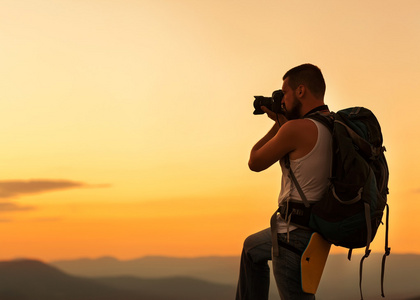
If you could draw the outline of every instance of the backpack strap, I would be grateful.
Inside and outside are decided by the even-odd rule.
[[[286,167],[289,171],[290,176],[301,198],[306,208],[309,208],[310,206],[309,202],[306,197],[294,174],[291,168],[290,163],[290,159],[288,153],[285,157],[285,165]]]
[[[334,120],[334,112],[328,112],[327,116],[324,111],[324,113],[318,110],[317,110],[313,112],[312,111],[308,113],[305,117],[318,121],[328,128],[332,134]],[[285,162],[285,166],[289,171],[290,176],[303,202],[306,208],[310,208],[310,204],[305,195],[294,174],[291,168],[289,155],[287,154],[284,159]],[[322,109],[327,109],[328,111],[328,106],[323,106]]]
[[[300,256],[302,255],[303,251],[300,250],[290,244],[286,242],[284,242],[278,239],[277,226],[277,214],[279,213],[280,209],[278,209],[272,216],[270,220],[271,234],[273,256],[279,256],[279,247],[282,247],[291,251]]]
[[[359,287],[360,291],[361,299],[363,299],[362,288],[362,281],[363,263],[365,259],[369,256],[371,252],[370,248],[370,244],[373,238],[372,227],[371,223],[372,223],[371,219],[370,208],[370,204],[366,202],[364,202],[364,206],[365,210],[364,214],[365,214],[367,234],[366,239],[366,243],[365,253],[360,262],[359,277]],[[368,176],[374,176],[372,170],[370,170],[370,175]]]
[[[381,278],[381,293],[382,297],[385,297],[384,292],[384,279],[385,263],[386,257],[390,255],[390,251],[391,249],[388,245],[388,241],[389,221],[389,206],[390,205],[386,204],[386,222],[385,227],[386,225],[385,242],[385,252],[382,259]]]
[[[271,233],[273,252],[273,256],[278,256],[279,254],[279,245],[277,235],[277,216],[279,213],[281,214],[285,212],[281,210],[282,208],[280,207],[275,211],[270,220]],[[290,160],[289,155],[286,155],[284,161],[285,161],[285,165],[288,170],[292,180],[297,188],[298,192],[301,197],[304,204],[304,208],[306,208],[301,211],[304,211],[304,215],[307,216],[309,211],[310,214],[310,205],[292,170],[290,166]],[[298,225],[303,225],[301,224],[295,224]],[[288,212],[285,213],[288,214]]]
[[[365,214],[367,226],[367,245],[365,249],[365,254],[362,258],[360,262],[359,275],[359,286],[361,298],[361,300],[363,300],[362,287],[362,282],[363,264],[364,260],[370,255],[371,251],[370,249],[369,249],[372,238],[371,220],[370,215],[370,206],[369,204],[365,202],[364,204],[365,208]]]
[[[329,129],[329,130],[332,134],[333,130],[334,123],[335,117],[335,113],[333,112],[329,112],[328,114],[321,112],[318,111],[307,116],[307,118],[309,118],[311,119],[319,122]]]
[[[277,218],[278,210],[276,210],[272,216],[270,220],[271,235],[272,247],[272,255],[277,257],[278,255],[279,257],[279,248],[277,234]]]

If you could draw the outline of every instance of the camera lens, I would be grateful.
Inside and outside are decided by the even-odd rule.
[[[264,114],[264,112],[261,108],[261,106],[265,106],[268,109],[276,113],[282,113],[281,102],[284,95],[283,91],[281,90],[277,90],[272,93],[272,97],[254,96],[255,99],[253,104],[255,109],[253,113],[253,114],[257,115],[260,114]]]
[[[261,109],[261,106],[265,106],[266,107],[270,110],[272,110],[273,100],[271,97],[255,96],[254,97],[255,99],[253,104],[255,109],[253,113],[253,114],[257,115],[258,114],[262,114],[266,113]]]

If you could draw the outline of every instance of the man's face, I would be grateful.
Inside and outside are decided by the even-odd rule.
[[[294,92],[290,87],[288,82],[289,78],[286,78],[283,83],[282,89],[284,94],[284,96],[282,100],[282,108],[286,117],[288,120],[299,119],[300,117],[301,102],[298,100]]]

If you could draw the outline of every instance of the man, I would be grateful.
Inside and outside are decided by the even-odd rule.
[[[290,167],[309,202],[319,201],[327,188],[331,165],[331,135],[328,129],[320,123],[305,117],[317,111],[328,114],[328,108],[324,103],[324,97],[326,86],[323,76],[319,68],[311,64],[304,64],[291,69],[284,75],[282,88],[284,95],[281,103],[283,114],[276,114],[265,107],[261,108],[275,123],[266,135],[252,147],[249,162],[249,167],[252,171],[259,172],[264,170],[279,161],[282,169],[281,189],[278,201],[280,206],[286,207],[291,202],[303,202],[289,175],[289,170],[286,166],[286,159],[290,161]],[[300,265],[300,256],[291,250],[304,251],[312,233],[308,230],[301,229],[286,222],[286,216],[278,216],[275,228],[279,245],[278,254],[271,256],[272,241],[270,228],[264,230],[248,237],[245,241],[241,258],[240,274],[236,298],[238,300],[268,300],[269,274],[268,260],[273,259],[273,270],[280,296],[282,300],[298,299],[315,299],[314,295],[304,293],[301,288]]]

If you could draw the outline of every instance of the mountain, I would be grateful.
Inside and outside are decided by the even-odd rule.
[[[15,260],[17,261],[0,262],[0,299],[5,300],[20,300],[33,299],[54,300],[58,299],[63,300],[120,300],[122,299],[133,300],[141,299],[133,293],[119,290],[105,285],[90,279],[79,278],[65,274],[57,269],[39,261],[31,260]],[[154,300],[163,300],[163,298],[157,298]]]
[[[110,257],[104,257],[96,259],[84,259],[53,261],[50,264],[64,271],[69,274],[78,275],[89,277],[112,276],[128,275],[132,276],[148,278],[156,278],[180,276],[183,277],[191,277],[212,282],[226,284],[236,284],[239,272],[238,269],[240,258],[235,256],[227,257],[219,257],[215,256],[211,257],[183,258],[152,256],[148,256],[130,260],[120,260]]]
[[[0,300],[31,300],[35,299],[50,300],[223,300],[234,299],[240,257],[175,258],[163,257],[147,257],[129,261],[121,261],[111,258],[57,262],[49,264],[33,260],[17,260],[0,262]],[[344,255],[330,255],[317,294],[317,300],[332,300],[338,299],[347,300],[360,299],[358,282],[360,257],[354,256],[350,263]],[[420,300],[420,255],[403,255],[393,254],[387,259],[385,277],[385,291],[386,299],[408,300]],[[381,255],[373,254],[364,262],[363,277],[363,293],[366,300],[380,300],[380,277]],[[273,279],[271,286],[270,300],[279,299]],[[72,269],[72,275],[63,267],[56,267],[61,264]],[[200,279],[199,276],[209,278],[210,282]],[[159,271],[162,275],[159,279]]]
[[[99,278],[95,281],[105,285],[128,291],[146,293],[150,295],[157,295],[167,300],[173,300],[177,299],[184,300],[225,300],[234,299],[235,293],[235,286],[217,284],[211,283],[196,279],[183,277],[176,277],[157,279],[142,279],[134,277],[107,277],[105,278]]]
[[[15,260],[17,261],[0,262],[0,300],[32,300],[36,299],[49,300],[217,300],[232,299],[234,295],[234,286],[215,284],[191,278],[179,278],[145,279],[130,277],[83,278],[69,275],[57,269],[42,262],[33,260]]]
[[[108,257],[97,259],[86,259],[66,261],[55,261],[50,264],[70,274],[89,277],[118,276],[126,275],[152,279],[163,277],[189,277],[232,286],[236,286],[239,267],[239,257],[209,257],[191,258],[147,257],[132,260],[122,261]],[[334,300],[338,297],[343,300],[349,299],[359,299],[359,266],[361,255],[354,255],[352,261],[348,261],[346,255],[337,254],[329,256],[317,294],[317,300]],[[413,255],[391,254],[387,259],[385,273],[385,291],[386,299],[413,299],[420,295],[420,255]],[[364,261],[363,276],[363,294],[368,300],[380,299],[380,284],[381,254],[372,254]],[[272,280],[270,296],[270,300],[275,300],[279,299],[274,281]]]

